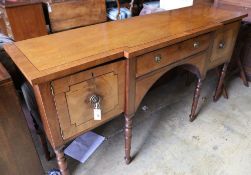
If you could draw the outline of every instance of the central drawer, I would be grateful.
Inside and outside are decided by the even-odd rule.
[[[82,132],[87,131],[93,128],[98,126],[123,112],[124,108],[125,80],[125,65],[124,61],[120,61],[113,63],[102,66],[89,70],[72,75],[61,79],[56,80],[52,82],[52,86],[54,93],[54,98],[60,126],[63,139],[67,139],[76,136]],[[92,102],[94,96],[99,97],[100,101],[99,106],[101,110],[101,120],[94,120],[94,105]]]
[[[136,76],[137,77],[141,76],[145,74],[158,69],[190,56],[200,52],[209,48],[210,40],[210,34],[206,34],[179,43],[169,46],[165,48],[161,49],[145,54],[141,56],[137,57]]]

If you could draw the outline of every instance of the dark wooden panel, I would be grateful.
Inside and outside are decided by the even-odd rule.
[[[9,76],[0,64],[0,79],[2,80],[0,83],[0,145],[0,169],[1,175],[26,175],[37,174],[35,175],[43,174],[43,170],[32,140],[31,136],[20,105],[19,100],[12,82]]]
[[[3,16],[0,16],[0,33],[2,33],[6,35],[7,35],[7,30],[4,20]]]
[[[69,1],[57,3],[53,3],[50,5],[52,10],[49,14],[50,21],[51,25],[51,28],[53,32],[65,30],[78,27],[104,22],[106,21],[106,9],[105,0],[80,0],[78,1]]]
[[[35,4],[20,6],[18,6],[6,8],[6,11],[10,25],[13,35],[14,40],[17,41],[23,40],[40,36],[47,35],[47,33],[45,21],[42,7],[42,3],[38,3],[40,4]]]

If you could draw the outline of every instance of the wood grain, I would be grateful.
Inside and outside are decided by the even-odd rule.
[[[214,5],[216,7],[223,9],[234,11],[239,11],[244,13],[248,13],[248,16],[242,20],[246,21],[251,22],[251,1],[249,0],[237,0],[239,1],[233,0],[215,0]]]
[[[183,59],[200,52],[204,50],[208,49],[209,46],[210,34],[206,34],[180,43],[152,52],[146,54],[138,57],[137,58],[136,78],[137,77],[165,66]],[[160,58],[160,62],[156,61],[156,56]]]
[[[119,55],[125,56],[130,55],[137,51],[141,50],[147,52],[148,49],[155,50],[168,45],[178,40],[185,40],[200,34],[214,30],[223,23],[227,23],[241,19],[247,15],[237,12],[231,12],[213,8],[206,6],[196,6],[170,12],[166,12],[137,17],[126,20],[111,22],[90,26],[60,33],[15,43],[15,44],[25,56],[21,58],[12,58],[30,82],[37,83],[50,80],[53,78],[58,78],[74,72],[80,71],[86,68],[97,65],[109,60],[117,59]],[[24,67],[32,67],[37,70],[34,73],[29,71]],[[10,57],[13,53],[13,49],[9,49],[5,47]],[[18,64],[18,59],[22,59],[22,64]],[[16,48],[14,52],[19,52]],[[165,43],[164,46],[160,44]]]
[[[78,1],[65,1],[56,3],[52,3],[50,4],[51,8],[51,12],[49,12],[49,15],[51,27],[52,32],[56,32],[65,30],[78,27],[90,25],[99,23],[104,22],[107,20],[106,13],[106,7],[105,0],[80,0]]]
[[[210,59],[211,63],[210,63],[209,67],[215,67],[223,63],[227,60],[229,60],[232,56],[233,51],[240,27],[240,23],[239,21],[237,22],[226,25],[219,30],[217,32],[216,30],[215,37],[212,52],[211,58]]]
[[[12,34],[15,41],[19,41],[40,36],[47,35],[47,33],[45,21],[42,7],[42,3],[37,3],[35,4],[31,4],[6,8],[6,14],[8,19],[8,23]]]
[[[91,128],[95,127],[103,123],[120,114],[124,111],[125,72],[125,61],[121,61],[104,66],[98,67],[98,68],[83,72],[61,79],[53,81],[53,86],[55,97],[55,102],[62,135],[65,140]],[[94,121],[93,107],[90,103],[90,98],[93,94],[100,96],[101,100],[100,102],[100,106],[102,113],[102,117],[101,121]]]

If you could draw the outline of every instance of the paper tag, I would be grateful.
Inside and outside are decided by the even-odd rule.
[[[51,7],[48,1],[47,4],[48,12],[51,13],[52,11]]]
[[[101,109],[94,109],[94,120],[101,120]]]

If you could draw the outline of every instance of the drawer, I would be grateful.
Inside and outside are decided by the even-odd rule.
[[[54,98],[57,112],[62,135],[63,139],[67,139],[98,126],[116,116],[120,114],[124,111],[125,78],[125,61],[119,61],[114,63],[113,63],[82,72],[60,79],[56,80],[52,82],[52,86],[54,93]],[[90,100],[94,94],[100,98],[100,107],[102,116],[100,120],[94,120],[94,114],[93,105]]]
[[[165,48],[148,53],[138,57],[137,59],[136,76],[138,77],[155,70],[185,58],[189,56],[193,55],[209,48],[210,40],[210,34],[205,34],[182,42],[177,44],[172,45]]]
[[[78,1],[72,0],[68,1],[60,2],[56,3],[52,3],[50,4],[51,10],[49,13],[50,22],[52,31],[53,32],[61,31],[73,28],[89,25],[104,22],[107,20],[106,13],[106,9],[105,0],[80,0]]]
[[[230,59],[231,58],[235,43],[238,33],[240,26],[240,22],[237,22],[229,24],[226,25],[221,29],[217,31],[216,30],[215,37],[212,52],[211,59],[210,57],[211,62],[223,62]]]

